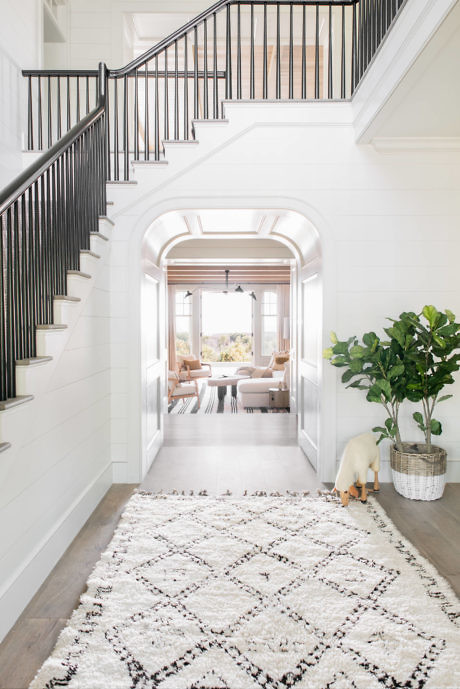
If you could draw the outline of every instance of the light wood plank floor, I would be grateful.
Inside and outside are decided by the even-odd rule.
[[[174,416],[165,420],[165,443],[141,487],[147,490],[207,490],[209,494],[220,494],[228,490],[236,494],[258,490],[315,490],[323,487],[305,456],[296,445],[296,421],[294,415],[266,414],[223,418],[217,415],[196,417]],[[136,485],[114,485],[109,491],[0,646],[0,689],[26,689],[35,674],[52,649],[59,633],[77,604],[88,576],[110,539],[125,504],[135,489]],[[383,484],[378,499],[398,528],[438,569],[460,595],[460,550],[458,544],[460,520],[460,484],[448,485],[442,500],[431,503],[409,501],[398,495],[391,484]]]

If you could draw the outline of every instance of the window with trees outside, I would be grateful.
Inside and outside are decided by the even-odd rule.
[[[263,292],[261,307],[261,352],[262,356],[270,356],[277,349],[278,343],[278,296],[276,291],[271,290]]]
[[[176,353],[183,356],[191,353],[192,339],[192,302],[191,297],[185,298],[186,291],[181,290],[176,292],[175,302],[176,336]]]
[[[252,327],[252,298],[246,293],[237,293],[233,292],[225,293],[203,291],[202,296],[202,317],[201,356],[204,362],[251,362],[253,346]]]

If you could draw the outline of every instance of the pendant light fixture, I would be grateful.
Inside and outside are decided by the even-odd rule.
[[[230,269],[225,269],[225,287],[221,292],[225,294],[229,293],[229,277]],[[233,292],[240,293],[244,293],[245,291],[239,283]],[[183,298],[188,298],[192,296],[194,291],[187,290]],[[258,300],[253,290],[249,295],[253,300]]]

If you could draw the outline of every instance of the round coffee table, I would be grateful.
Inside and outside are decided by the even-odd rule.
[[[234,398],[237,394],[237,383],[241,380],[249,378],[251,376],[236,374],[234,375],[230,375],[214,376],[207,379],[207,384],[212,387],[213,386],[218,386],[218,399],[223,400],[226,394],[227,390],[227,386],[231,386],[231,393]]]

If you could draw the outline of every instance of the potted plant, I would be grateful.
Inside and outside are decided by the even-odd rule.
[[[392,320],[393,325],[385,330],[397,355],[401,357],[404,364],[406,380],[405,396],[408,401],[422,404],[422,411],[413,412],[413,419],[424,436],[424,443],[403,443],[401,447],[391,446],[390,454],[393,481],[396,489],[400,494],[413,499],[433,500],[442,496],[446,480],[447,454],[443,448],[432,444],[432,436],[439,436],[442,432],[442,425],[434,416],[435,409],[438,404],[452,397],[451,394],[441,394],[445,386],[454,383],[453,373],[459,370],[460,348],[460,324],[455,322],[455,315],[450,311],[440,312],[434,306],[428,305],[423,308],[421,313],[405,312],[400,315],[399,320]]]
[[[440,394],[445,386],[454,382],[453,373],[459,369],[460,349],[460,324],[455,322],[455,316],[449,309],[442,313],[432,306],[425,306],[420,314],[409,312],[402,313],[398,320],[389,319],[393,324],[384,330],[390,341],[383,341],[373,332],[366,333],[360,341],[356,336],[340,342],[335,334],[331,333],[332,347],[324,351],[324,355],[334,366],[346,368],[341,379],[351,387],[366,390],[367,401],[381,403],[388,415],[383,425],[373,428],[374,432],[380,433],[379,442],[386,438],[391,440],[391,467],[396,490],[406,497],[427,500],[440,498],[444,490],[447,458],[445,450],[432,445],[432,435],[440,435],[442,431],[441,423],[432,416],[436,405],[452,396]],[[424,443],[402,442],[399,424],[400,405],[406,400],[422,404],[422,414],[419,410],[413,414],[413,419],[426,438]]]

